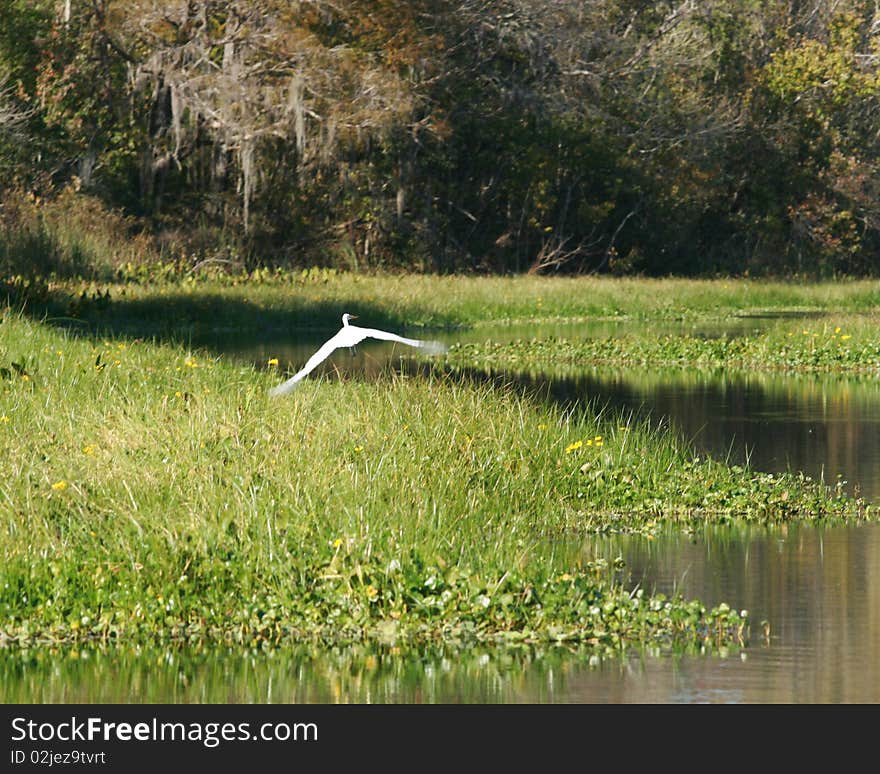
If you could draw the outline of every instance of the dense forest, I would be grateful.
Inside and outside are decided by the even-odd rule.
[[[433,271],[683,274],[872,275],[880,271],[880,1],[869,0],[0,0],[0,227],[7,236],[38,205],[103,213],[171,261],[235,261],[244,264]]]

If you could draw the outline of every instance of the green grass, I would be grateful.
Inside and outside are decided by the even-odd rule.
[[[876,282],[801,284],[720,281],[354,276],[322,271],[200,278],[161,271],[111,283],[34,278],[6,283],[19,312],[7,311],[0,322],[0,559],[0,644],[81,641],[219,640],[249,643],[315,638],[326,640],[564,640],[615,647],[634,641],[720,641],[742,638],[748,618],[724,605],[708,611],[697,601],[636,595],[620,585],[614,563],[584,561],[566,539],[604,531],[654,532],[670,522],[741,519],[761,521],[860,519],[873,514],[863,503],[801,476],[764,474],[698,456],[673,433],[587,406],[572,411],[509,384],[482,383],[464,375],[482,367],[575,371],[587,364],[658,365],[766,370],[877,370],[880,351],[873,341]],[[193,346],[222,330],[283,338],[290,329],[334,329],[343,310],[359,313],[377,327],[470,326],[513,321],[604,318],[664,321],[725,318],[744,313],[814,312],[807,320],[783,320],[759,334],[722,338],[634,333],[591,339],[462,344],[428,377],[389,375],[375,382],[311,380],[289,398],[270,402],[265,393],[282,375],[228,362]]]
[[[712,280],[613,278],[486,277],[403,275],[359,275],[312,272],[297,274],[258,274],[256,283],[247,279],[247,296],[268,311],[282,309],[292,313],[362,303],[382,317],[402,324],[432,326],[466,326],[503,321],[585,318],[682,319],[780,311],[860,312],[880,306],[880,283],[866,280],[808,283],[737,280]],[[213,280],[222,293],[235,295],[235,278]]]
[[[516,390],[445,376],[389,376],[374,383],[310,381],[286,400],[270,401],[265,393],[280,377],[169,344],[142,340],[81,337],[8,311],[0,323],[0,530],[0,642],[23,644],[102,640],[218,639],[246,643],[315,637],[331,640],[570,640],[611,646],[653,640],[721,641],[741,637],[748,620],[725,605],[707,611],[699,602],[633,594],[619,584],[613,565],[579,560],[559,537],[611,530],[653,531],[663,522],[739,518],[762,520],[862,518],[864,505],[800,476],[762,474],[694,456],[686,444],[660,429],[586,408],[572,412]]]
[[[878,320],[876,314],[837,315],[815,319],[781,320],[766,330],[746,335],[710,337],[687,334],[664,334],[642,328],[632,332],[573,340],[561,339],[535,339],[506,342],[491,341],[468,343],[456,346],[448,358],[452,363],[513,368],[540,368],[549,373],[576,372],[586,366],[612,365],[766,371],[875,373],[880,371],[880,342],[876,335]]]
[[[584,319],[658,320],[728,319],[733,316],[805,312],[817,314],[868,313],[880,307],[880,283],[866,280],[807,283],[740,280],[724,280],[498,277],[339,274],[333,271],[279,272],[258,271],[251,275],[189,274],[159,267],[157,275],[122,272],[123,281],[106,282],[50,278],[13,278],[7,281],[7,293],[16,307],[24,307],[35,317],[76,318],[91,326],[117,331],[133,328],[163,333],[171,328],[184,331],[221,320],[228,328],[243,331],[310,328],[324,330],[337,324],[343,311],[357,313],[374,324],[401,327],[472,327],[490,323]]]

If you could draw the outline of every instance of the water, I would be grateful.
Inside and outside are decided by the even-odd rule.
[[[874,502],[880,501],[880,381],[873,377],[859,376],[844,377],[821,374],[785,375],[774,373],[723,373],[676,370],[593,369],[576,376],[550,380],[549,395],[559,402],[591,400],[597,405],[646,416],[687,438],[700,451],[733,464],[749,464],[753,469],[770,472],[798,471]],[[529,386],[538,386],[543,377],[518,377]]]
[[[802,526],[779,529],[717,527],[695,535],[672,533],[660,540],[619,537],[612,549],[627,558],[632,583],[640,583],[647,591],[678,592],[713,605],[725,600],[749,610],[752,622],[749,646],[721,657],[717,655],[630,659],[627,670],[603,670],[579,676],[567,686],[566,701],[808,703],[874,703],[880,698],[880,524],[824,529]],[[766,636],[760,623],[770,624]]]
[[[376,646],[324,650],[298,646],[267,652],[218,649],[159,651],[102,650],[12,653],[0,660],[0,679],[5,701],[72,702],[354,702],[363,703],[470,702],[683,703],[706,702],[759,703],[872,703],[880,701],[880,524],[825,528],[798,525],[775,529],[727,526],[688,532],[677,530],[652,540],[637,535],[585,540],[569,548],[585,558],[622,556],[632,586],[702,600],[708,607],[723,602],[750,612],[751,636],[748,646],[706,653],[630,649],[621,657],[599,658],[589,650],[548,647],[496,650],[491,648],[406,650]],[[643,414],[665,423],[706,452],[767,471],[800,470],[880,502],[880,385],[874,378],[593,369],[572,377],[550,379],[549,400],[583,400]],[[337,352],[318,373],[370,378],[409,353],[399,346],[371,343],[361,346],[356,357]],[[238,347],[225,338],[224,354],[264,365],[271,356],[291,365],[301,364],[321,340],[302,341],[286,349],[276,342],[255,348],[244,341]],[[592,326],[558,326],[528,335],[605,335],[619,330],[620,322]],[[461,340],[517,338],[526,331],[480,329],[461,334]],[[742,320],[731,330],[734,335],[773,321]],[[519,376],[522,383],[545,383],[547,376]],[[695,331],[705,336],[728,332],[717,328]]]

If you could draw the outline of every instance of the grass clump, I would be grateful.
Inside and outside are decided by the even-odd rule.
[[[450,361],[459,365],[476,363],[492,367],[525,367],[547,366],[557,373],[581,369],[586,365],[605,365],[665,367],[694,367],[715,369],[808,372],[880,372],[880,346],[875,337],[877,322],[876,317],[847,315],[830,319],[782,321],[767,329],[744,335],[711,337],[682,334],[647,335],[636,333],[574,340],[554,339],[474,342],[455,346],[450,354]]]
[[[651,530],[662,521],[701,518],[809,519],[864,516],[861,504],[804,477],[761,474],[694,457],[685,444],[657,428],[592,411],[570,411],[517,391],[438,374],[427,378],[390,376],[373,383],[311,381],[287,399],[271,402],[264,393],[281,378],[169,344],[79,338],[8,312],[0,323],[0,530],[0,642],[22,644],[99,638],[116,640],[213,639],[249,643],[311,637],[333,640],[438,638],[560,640],[607,644],[676,639],[715,641],[742,636],[747,616],[723,605],[708,611],[699,602],[631,594],[616,581],[615,568],[574,555],[557,537],[609,530]]]

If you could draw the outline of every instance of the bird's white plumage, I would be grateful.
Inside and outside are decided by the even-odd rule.
[[[343,326],[334,336],[329,339],[308,359],[303,367],[288,380],[269,391],[270,396],[277,396],[289,393],[312,371],[336,349],[344,347],[353,347],[365,339],[370,338],[398,342],[423,350],[428,354],[440,354],[447,351],[447,347],[439,341],[427,341],[403,337],[396,334],[377,329],[357,327],[348,322],[356,316],[345,313],[342,317]]]

